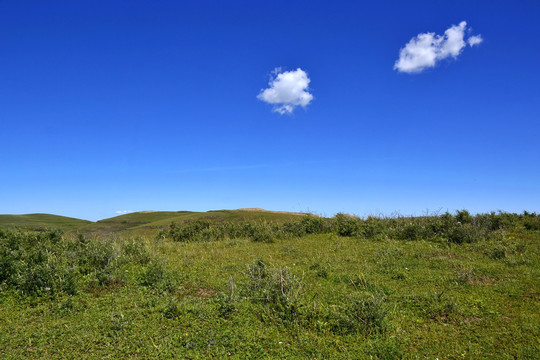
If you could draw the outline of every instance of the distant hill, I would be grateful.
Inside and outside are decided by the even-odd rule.
[[[205,212],[201,212],[179,211],[175,212],[165,211],[145,211],[126,214],[98,221],[84,226],[77,230],[84,234],[107,235],[117,234],[120,235],[152,235],[173,222],[180,223],[202,219],[206,219],[220,221],[238,221],[251,220],[268,221],[280,223],[295,219],[304,214],[286,212],[268,211],[261,209],[240,209],[236,210],[216,210]]]
[[[0,228],[20,228],[28,230],[42,231],[48,229],[57,229],[67,231],[75,230],[92,223],[91,221],[57,215],[47,214],[26,214],[22,215],[0,215]]]
[[[280,223],[295,219],[306,214],[300,213],[272,211],[249,208],[251,209],[225,210],[216,210],[205,212],[177,211],[145,211],[126,214],[93,222],[79,219],[47,214],[9,215],[0,215],[0,228],[13,228],[17,227],[29,230],[59,229],[73,233],[80,233],[91,236],[130,235],[153,235],[173,222],[178,223],[202,219],[209,219],[219,221],[267,221]]]

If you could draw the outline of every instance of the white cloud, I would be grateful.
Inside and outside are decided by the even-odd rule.
[[[434,33],[422,33],[413,38],[400,50],[399,59],[395,62],[394,69],[401,72],[412,73],[417,73],[421,72],[427,68],[434,67],[438,61],[451,57],[456,58],[462,51],[466,44],[464,38],[467,27],[467,23],[463,21],[458,25],[453,25],[445,31],[444,35],[438,35]],[[470,46],[479,45],[483,39],[479,34],[468,38],[468,42]]]
[[[306,107],[312,101],[313,96],[309,91],[309,86],[310,80],[306,72],[299,68],[294,71],[282,71],[281,68],[276,68],[269,82],[269,88],[261,90],[257,98],[274,106],[273,111],[277,112],[281,114],[290,113],[298,106]]]
[[[483,43],[483,39],[481,35],[476,35],[468,38],[468,42],[469,46],[474,47],[472,46],[479,45],[482,41]]]
[[[118,210],[120,211],[115,211],[116,214],[125,214],[133,212],[134,211],[128,210]]]

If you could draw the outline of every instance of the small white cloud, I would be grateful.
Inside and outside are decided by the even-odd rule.
[[[467,41],[468,41],[469,46],[474,47],[472,46],[478,45],[483,42],[483,39],[481,35],[477,35],[469,37]]]
[[[463,21],[458,25],[453,25],[445,31],[444,35],[437,35],[434,33],[422,33],[413,38],[400,50],[399,59],[395,62],[394,69],[401,72],[412,73],[417,73],[421,72],[427,68],[434,67],[438,61],[451,57],[456,58],[462,51],[466,44],[464,40],[465,31],[467,30],[467,23]],[[476,45],[483,41],[481,35],[476,35],[468,38],[468,42],[470,46]]]
[[[257,98],[274,106],[273,111],[283,114],[288,113],[292,113],[297,106],[305,107],[313,100],[313,95],[309,91],[309,86],[310,80],[306,72],[299,68],[294,71],[282,71],[281,68],[275,68],[269,83],[269,88],[261,90]]]
[[[125,214],[133,212],[134,211],[128,210],[118,210],[120,211],[115,211],[116,214]]]

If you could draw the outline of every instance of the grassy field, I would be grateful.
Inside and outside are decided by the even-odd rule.
[[[151,223],[169,224],[173,216],[179,223],[151,236],[109,236],[103,238],[51,232],[27,233],[0,229],[0,358],[173,358],[204,359],[208,358],[365,359],[536,359],[540,358],[540,217],[534,214],[488,214],[472,216],[466,212],[421,218],[368,219],[340,216],[331,219],[285,214],[258,217],[256,212],[220,211],[199,216],[189,212],[130,214],[112,219],[142,226]]]

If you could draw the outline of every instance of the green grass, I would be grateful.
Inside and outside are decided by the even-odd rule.
[[[523,217],[505,230],[493,229],[497,236],[474,237],[470,242],[453,242],[441,235],[423,239],[427,225],[418,219],[404,219],[406,226],[389,219],[383,221],[385,234],[338,236],[339,227],[328,233],[276,239],[272,242],[255,242],[245,238],[226,238],[220,241],[174,242],[163,236],[102,241],[51,237],[43,233],[37,249],[32,235],[22,235],[27,258],[35,260],[40,248],[48,256],[42,264],[58,264],[55,269],[65,266],[76,274],[76,290],[72,296],[62,290],[52,295],[47,291],[25,296],[18,288],[16,276],[0,286],[0,358],[198,358],[378,359],[538,359],[540,354],[540,232],[528,225],[534,217]],[[65,249],[84,258],[115,259],[92,268],[76,259],[62,260]],[[96,284],[101,268],[111,275],[103,285]],[[371,229],[371,223],[358,222],[359,230]],[[410,221],[417,221],[419,229],[414,231]],[[58,277],[52,276],[50,281],[54,284]],[[462,230],[461,223],[452,225]]]
[[[75,230],[91,223],[90,221],[57,215],[45,214],[26,214],[24,215],[0,215],[0,228],[22,228],[30,230],[41,230],[52,229],[71,230]]]
[[[270,221],[279,223],[298,218],[301,214],[278,212],[242,210],[215,210],[217,211],[199,212],[182,211],[174,212],[155,211],[149,212],[140,212],[127,214],[98,221],[87,225],[78,229],[78,231],[84,234],[98,236],[102,236],[114,234],[122,236],[131,236],[142,235],[153,236],[161,229],[173,223],[182,223],[190,221],[201,220],[226,221],[230,222],[241,221]]]
[[[136,236],[140,235],[153,236],[161,229],[168,226],[173,222],[180,223],[203,219],[209,219],[217,221],[269,221],[279,223],[298,218],[302,214],[283,212],[272,212],[258,209],[252,210],[219,210],[204,212],[176,211],[147,211],[131,213],[105,219],[95,222],[80,219],[48,214],[4,215],[0,215],[0,228],[9,229],[19,228],[29,230],[40,231],[50,229],[58,229],[72,233],[80,233],[91,237],[118,236]]]

